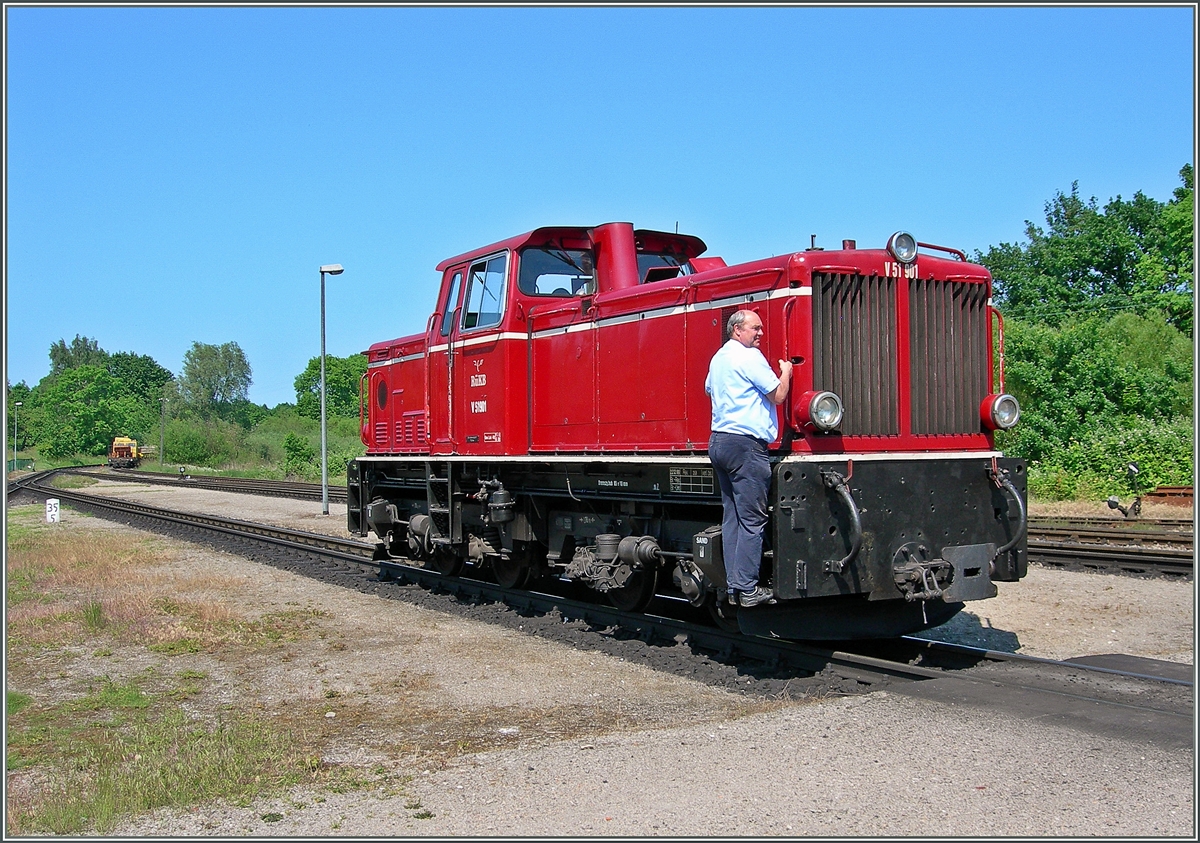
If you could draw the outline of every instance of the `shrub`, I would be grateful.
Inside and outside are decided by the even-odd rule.
[[[241,431],[235,424],[218,420],[174,419],[167,423],[165,458],[169,462],[211,467],[219,467],[239,451]]]
[[[1072,442],[1065,448],[1052,450],[1029,466],[1029,489],[1035,497],[1051,500],[1084,499],[1102,499],[1110,495],[1129,496],[1137,492],[1151,491],[1159,485],[1191,485],[1193,478],[1194,454],[1194,430],[1190,419],[1180,419],[1164,422],[1134,418],[1124,420],[1119,426],[1097,425],[1091,431],[1091,435]],[[1126,465],[1135,461],[1139,468],[1136,490],[1127,476]]]
[[[285,455],[284,468],[285,476],[293,476],[310,477],[316,468],[319,472],[319,466],[314,464],[317,456],[316,451],[308,442],[293,433],[287,433],[283,445]]]

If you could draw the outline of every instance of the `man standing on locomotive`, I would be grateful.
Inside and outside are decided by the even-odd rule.
[[[752,311],[738,310],[728,318],[728,339],[711,360],[705,388],[712,401],[712,419],[709,455],[719,484],[723,506],[722,537],[729,602],[745,607],[776,603],[772,590],[758,586],[764,530],[768,519],[767,502],[771,477],[767,446],[778,436],[777,406],[786,400],[792,375],[792,362],[779,359],[780,374],[776,376],[760,349],[763,328],[760,316]]]

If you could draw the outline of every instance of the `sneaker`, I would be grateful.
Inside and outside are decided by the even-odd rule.
[[[771,605],[777,602],[773,593],[770,589],[757,587],[751,591],[747,591],[741,592],[738,596],[738,602],[741,607],[747,608],[763,604]]]

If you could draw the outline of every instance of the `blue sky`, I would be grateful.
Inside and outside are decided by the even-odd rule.
[[[9,7],[5,7],[6,67],[5,367],[8,380],[33,385],[49,372],[49,345],[82,333],[106,350],[145,353],[178,375],[191,343],[239,343],[254,369],[250,400],[270,406],[295,400],[293,380],[320,351],[319,264],[342,263],[346,272],[327,281],[326,353],[346,357],[380,340],[421,332],[433,307],[440,259],[541,226],[622,222],[697,235],[730,264],[819,245],[881,246],[897,228],[969,252],[1023,239],[1025,219],[1044,224],[1043,204],[1077,180],[1082,196],[1170,199],[1182,165],[1194,161],[1194,13],[1193,7],[339,8]]]

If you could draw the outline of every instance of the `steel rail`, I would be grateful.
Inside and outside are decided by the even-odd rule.
[[[162,473],[98,467],[103,470],[79,468],[66,471],[120,481],[150,483],[180,487],[182,483],[190,487],[270,496],[321,500],[322,488],[320,484],[295,481],[283,481],[188,474],[175,475]],[[335,487],[329,488],[330,502],[346,503],[346,488]]]
[[[1173,544],[1190,544],[1191,530],[1171,530],[1167,528],[1191,526],[1191,519],[1146,519],[1135,521],[1089,517],[1049,517],[1030,521],[1029,536],[1066,536],[1074,538],[1094,538],[1127,539],[1131,543],[1154,541]],[[106,479],[176,485],[183,481],[194,487],[307,499],[321,497],[321,484],[303,482],[186,474],[181,476],[155,472],[126,469],[109,469],[103,466],[66,469],[62,471],[95,475],[101,472]],[[344,503],[346,489],[330,488],[330,495],[337,494]]]
[[[1124,544],[1140,546],[1151,544],[1160,544],[1177,547],[1191,547],[1193,543],[1193,531],[1173,530],[1105,529],[1065,526],[1050,526],[1039,524],[1029,527],[1029,538],[1047,541],[1074,541],[1093,544],[1098,543],[1110,545]]]
[[[1089,665],[1067,660],[1055,660],[1018,653],[999,651],[948,642],[934,641],[908,636],[903,636],[904,641],[927,649],[986,659],[992,661],[1019,662],[1029,664],[1073,669],[1134,679],[1153,681],[1189,687],[1194,687],[1194,681],[1132,671],[1127,671],[1095,665]]]
[[[177,512],[144,504],[51,487],[33,481],[24,488],[63,498],[78,506],[138,517],[303,552],[316,558],[314,566],[329,561],[350,565],[360,571],[374,573],[377,577],[452,595],[460,600],[501,602],[516,610],[561,615],[565,621],[578,620],[597,627],[625,629],[648,641],[672,641],[716,654],[722,660],[745,658],[776,668],[784,665],[812,673],[828,670],[840,676],[869,686],[884,680],[911,681],[949,677],[974,682],[997,682],[996,678],[974,678],[959,671],[928,667],[874,656],[851,649],[831,649],[819,645],[745,636],[659,614],[628,614],[611,607],[578,600],[550,592],[506,589],[493,583],[467,577],[450,577],[395,559],[374,559],[375,544],[203,514]],[[908,638],[926,648],[953,652],[991,661],[1013,661],[1056,669],[1110,674],[1128,678],[1191,685],[1180,680],[945,643]],[[1010,679],[1003,684],[1026,687]]]
[[[202,514],[179,512],[145,504],[35,484],[27,485],[29,490],[58,497],[80,507],[142,518],[319,555],[341,563],[349,563],[388,579],[454,595],[459,599],[502,602],[518,610],[560,614],[565,621],[578,620],[594,626],[622,628],[648,640],[670,641],[696,646],[723,659],[744,658],[775,667],[785,665],[812,673],[830,669],[843,678],[870,685],[886,679],[916,681],[945,676],[943,671],[880,659],[865,655],[773,639],[750,637],[658,614],[629,614],[607,606],[581,601],[550,592],[506,589],[496,584],[467,577],[451,577],[396,560],[373,560],[374,545],[350,540]]]
[[[1047,526],[1075,526],[1122,530],[1128,529],[1135,530],[1147,527],[1152,528],[1171,528],[1190,529],[1194,523],[1194,519],[1190,517],[1175,517],[1138,518],[1128,519],[1116,517],[1094,516],[1042,516],[1037,522]]]
[[[1030,540],[1028,544],[1028,557],[1031,562],[1049,567],[1092,570],[1101,572],[1108,571],[1117,571],[1130,574],[1158,574],[1186,577],[1194,574],[1194,551],[1177,549],[1091,545],[1066,542],[1047,542]]]
[[[1174,577],[1193,576],[1193,551],[1170,548],[1158,549],[1108,543],[1051,541],[1037,537],[1070,528],[1046,527],[1036,522],[1030,526],[1029,561],[1052,568],[1137,575],[1159,574]],[[313,500],[320,499],[321,487],[317,484],[297,482],[185,475],[185,479],[155,472],[110,469],[104,466],[64,469],[60,471],[132,482],[148,482],[179,487],[182,482],[196,488]],[[1144,537],[1146,532],[1129,529],[1128,523],[1112,519],[1087,519],[1088,524],[1104,523],[1118,525],[1108,533],[1116,540],[1131,532]],[[330,491],[331,500],[345,502],[345,490]],[[1051,521],[1060,525],[1065,519],[1057,518]],[[40,479],[55,471],[37,474]],[[1156,522],[1142,521],[1138,524],[1150,525]],[[32,482],[33,474],[23,482]]]

